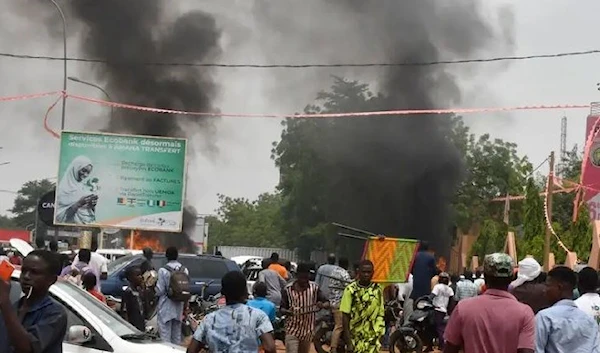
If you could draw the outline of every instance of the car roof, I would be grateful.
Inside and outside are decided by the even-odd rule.
[[[182,253],[178,254],[179,259],[180,258],[196,258],[209,259],[222,260],[228,262],[233,262],[232,260],[222,257],[222,256],[206,254],[197,254]],[[131,258],[138,258],[143,256],[143,254],[129,254],[124,257]],[[161,258],[166,257],[166,253],[154,253],[153,256],[155,258]]]

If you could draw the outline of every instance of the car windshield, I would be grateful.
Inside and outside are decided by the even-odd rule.
[[[84,305],[86,309],[90,311],[93,315],[99,319],[117,335],[119,336],[128,335],[142,335],[143,333],[138,330],[123,319],[107,306],[81,289],[68,282],[59,281],[54,285],[63,291],[75,301]]]
[[[111,262],[107,265],[108,273],[109,275],[113,273],[117,272],[126,267],[129,263],[135,259],[135,257],[131,255],[127,255],[119,258]]]

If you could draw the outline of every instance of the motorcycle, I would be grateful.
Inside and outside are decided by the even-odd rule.
[[[182,329],[184,337],[191,335],[196,329],[199,324],[204,318],[206,315],[219,309],[226,304],[225,297],[220,294],[212,296],[212,295],[205,299],[205,290],[215,281],[210,281],[203,284],[199,295],[192,295],[190,298],[188,312],[185,316]]]
[[[394,333],[390,339],[390,350],[398,348],[401,353],[409,352],[414,352],[419,353],[423,351],[424,342],[430,342],[433,344],[437,334],[435,322],[435,309],[431,296],[424,296],[417,299],[414,305],[415,309],[408,318],[408,324],[399,328],[398,333]]]
[[[274,339],[283,342],[285,345],[285,338],[286,334],[285,329],[285,322],[286,316],[279,311],[278,310],[275,321],[273,322],[274,334]]]
[[[324,347],[331,347],[331,339],[335,325],[335,324],[332,312],[327,312],[327,314],[322,316],[318,318],[315,326],[316,328],[316,332],[313,338],[313,343],[315,350],[319,353],[326,353],[330,352]],[[345,352],[345,344],[343,334],[339,337],[339,343],[338,347],[337,352]]]

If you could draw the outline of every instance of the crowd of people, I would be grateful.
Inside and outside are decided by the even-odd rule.
[[[496,253],[485,257],[482,269],[474,274],[468,271],[457,277],[440,271],[444,264],[436,260],[424,243],[415,259],[408,283],[384,286],[373,282],[374,264],[365,259],[349,271],[348,260],[330,255],[326,263],[317,270],[313,280],[313,265],[300,263],[294,276],[279,261],[277,254],[266,260],[250,300],[245,276],[239,271],[228,272],[222,279],[222,293],[227,301],[225,306],[209,314],[199,323],[187,348],[188,353],[196,353],[203,349],[213,352],[275,352],[274,325],[277,309],[285,316],[285,350],[290,353],[308,353],[312,344],[317,313],[323,310],[331,310],[335,322],[331,339],[331,351],[375,353],[380,351],[394,325],[386,316],[385,302],[395,299],[404,303],[405,318],[410,315],[414,301],[424,296],[430,297],[435,309],[435,323],[440,349],[447,353],[516,352],[521,353],[600,352],[600,283],[597,271],[586,266],[577,273],[568,267],[558,266],[545,273],[534,258],[525,258],[516,265],[508,254]],[[55,244],[50,244],[50,250],[34,250],[22,260],[20,283],[23,294],[17,303],[10,302],[10,282],[0,281],[0,352],[51,353],[62,352],[62,342],[68,326],[65,309],[48,295],[49,288],[60,277],[79,284],[100,301],[107,302],[101,291],[100,280],[106,276],[106,261],[94,256],[94,249],[81,249],[73,259],[57,255]],[[156,305],[160,337],[165,342],[181,344],[182,321],[189,297],[177,286],[185,281],[188,271],[178,261],[178,249],[170,248],[166,251],[167,265],[157,271],[152,266],[152,250],[144,250],[145,262],[140,266],[129,267],[126,272],[128,284],[124,291],[121,308],[124,318],[140,330],[144,330],[149,311]],[[433,339],[426,343],[428,351],[433,349]]]

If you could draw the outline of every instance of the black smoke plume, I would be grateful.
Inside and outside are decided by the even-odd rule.
[[[319,120],[318,137],[310,140],[321,164],[329,173],[323,180],[329,180],[326,205],[335,205],[327,210],[328,221],[335,221],[379,233],[428,240],[440,253],[447,253],[451,237],[451,202],[463,173],[462,155],[449,139],[448,116],[419,116],[355,118],[340,120]],[[290,52],[302,61],[335,62],[382,62],[391,63],[424,62],[471,57],[487,53],[489,48],[509,48],[512,38],[504,23],[498,31],[494,26],[494,18],[485,14],[480,0],[464,0],[448,2],[432,0],[405,1],[393,0],[347,0],[313,1],[298,2],[257,1],[254,13],[258,21],[278,35],[279,53]],[[475,69],[451,73],[446,65],[398,66],[371,71],[370,84],[385,95],[376,109],[429,109],[455,106],[461,102],[460,81],[473,78]],[[312,78],[322,83],[323,71],[311,77],[303,71],[305,80]],[[501,22],[508,22],[510,12],[500,12]],[[339,75],[356,73],[351,71],[338,72]]]
[[[103,87],[114,101],[136,105],[186,111],[215,112],[213,103],[217,92],[217,86],[209,69],[189,66],[147,65],[142,63],[182,63],[211,61],[221,54],[219,43],[221,32],[213,15],[197,10],[178,14],[178,5],[171,1],[163,0],[56,0],[65,13],[69,29],[69,36],[78,40],[80,52],[76,53],[71,49],[70,55],[103,60],[107,63],[81,64],[93,74],[93,82]],[[102,121],[107,121],[105,132],[176,137],[201,137],[190,141],[196,149],[212,158],[217,154],[215,118],[208,118],[146,112],[126,109],[114,109],[114,114],[103,116]],[[58,45],[62,45],[62,27],[54,7],[46,0],[20,0],[14,3],[15,11],[45,24]],[[158,237],[164,247],[175,246],[182,250],[190,251],[195,250],[195,246],[188,236],[193,229],[196,219],[196,210],[186,205],[183,218],[184,231],[178,234],[142,232],[143,236]]]
[[[216,84],[207,70],[186,66],[155,66],[138,64],[145,62],[201,62],[220,53],[218,44],[220,33],[213,16],[201,11],[192,11],[179,16],[171,12],[174,2],[154,0],[77,0],[67,2],[70,14],[81,21],[83,28],[81,43],[85,56],[107,60],[109,64],[95,66],[94,73],[97,79],[106,83],[106,87],[116,101],[145,106],[179,110],[209,112],[214,111],[213,101],[216,91]],[[192,137],[195,132],[202,132],[203,149],[209,155],[216,152],[214,118],[190,117],[183,118],[171,114],[151,113],[120,109],[109,119],[107,131],[119,133],[130,133],[146,135]],[[186,206],[183,219],[184,230],[181,234],[157,233],[163,247],[175,246],[184,251],[195,251],[196,247],[189,237],[196,220],[195,210]],[[123,63],[139,63],[129,65]]]
[[[58,1],[66,14],[70,34],[78,39],[81,52],[77,56],[105,60],[109,63],[84,64],[94,75],[93,82],[104,87],[114,101],[144,106],[178,110],[214,112],[213,101],[216,95],[216,85],[209,69],[189,66],[147,65],[142,63],[185,63],[212,60],[220,54],[219,41],[221,34],[212,15],[201,11],[192,11],[179,15],[173,2],[157,0],[100,0]],[[126,109],[114,109],[114,115],[109,116],[105,132],[125,133],[160,136],[189,137],[201,132],[202,150],[208,155],[217,152],[215,142],[215,119],[145,112]],[[24,1],[17,5],[21,10],[43,19],[55,39],[62,39],[55,9],[44,0]]]

